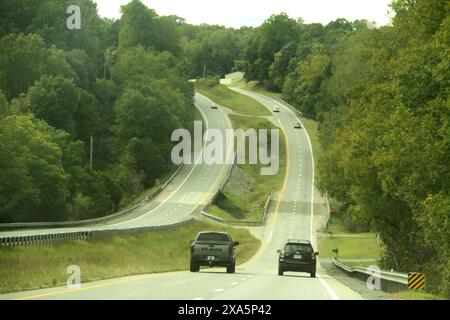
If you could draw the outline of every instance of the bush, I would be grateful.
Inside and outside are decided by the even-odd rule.
[[[197,79],[197,83],[200,85],[210,87],[214,87],[220,84],[220,80],[219,76],[207,76],[209,77],[201,78]]]

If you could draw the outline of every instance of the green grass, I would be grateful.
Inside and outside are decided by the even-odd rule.
[[[152,187],[144,190],[143,190],[137,194],[129,197],[127,198],[122,199],[119,210],[124,210],[122,209],[130,208],[140,203],[148,196],[153,192],[157,190],[158,186],[156,185]],[[179,167],[175,165],[171,165],[171,169],[167,172],[162,175],[159,179],[161,184],[165,183],[175,172],[178,168]]]
[[[375,234],[364,234],[364,236],[358,237],[327,237],[319,241],[319,251],[321,257],[333,257],[332,249],[338,248],[339,252],[339,258],[354,259],[378,259],[380,252],[380,247],[376,242],[376,238]],[[361,265],[361,263],[356,263],[356,265]],[[375,264],[373,262],[369,264]]]
[[[214,231],[226,231],[230,233],[233,239],[241,242],[237,249],[237,264],[243,263],[252,257],[260,247],[260,241],[255,238],[246,230],[195,221],[188,225],[176,228],[131,235],[122,235],[106,237],[84,241],[69,241],[50,245],[4,248],[0,248],[0,292],[14,292],[56,286],[65,285],[68,275],[65,271],[69,265],[78,265],[81,269],[81,278],[83,282],[137,274],[152,273],[182,270],[187,270],[189,265],[189,240],[193,239],[199,231],[209,230]]]
[[[242,220],[249,221],[260,220],[262,216],[264,206],[270,193],[275,193],[282,189],[286,167],[286,157],[283,133],[280,131],[280,159],[278,172],[274,175],[261,175],[260,170],[262,166],[259,163],[255,165],[249,164],[239,164],[238,167],[242,169],[246,175],[254,179],[254,183],[250,192],[243,195],[234,193],[226,189],[224,193],[225,197],[219,200],[215,205],[211,206],[209,213],[213,214],[226,220]],[[232,115],[229,117],[234,128],[241,128],[246,131],[249,128],[277,128],[270,121],[263,119],[244,117]]]
[[[222,85],[218,85],[214,87],[209,87],[197,84],[196,82],[195,90],[202,94],[206,96],[215,102],[234,111],[235,112],[255,116],[270,116],[272,113],[263,106],[250,97],[244,96],[231,90],[226,86]]]
[[[389,295],[391,299],[402,300],[445,300],[445,299],[436,295],[429,293],[421,291],[404,291],[406,292],[390,293]]]
[[[261,85],[260,85],[259,81],[250,81],[248,82],[242,81],[238,82],[236,82],[228,85],[228,86],[233,87],[238,87],[247,90],[262,94],[269,97],[275,96],[281,98],[282,98],[282,93],[272,92],[271,92],[267,90]]]
[[[317,173],[317,165],[322,155],[322,147],[320,143],[318,131],[318,124],[315,120],[305,118],[301,118],[302,123],[303,122],[305,129],[309,135],[313,152],[315,173],[316,171]]]
[[[376,241],[376,233],[351,233],[347,231],[342,222],[337,216],[332,215],[327,227],[327,231],[331,236],[324,237],[319,240],[319,247],[320,257],[325,258],[329,258],[333,256],[332,249],[338,248],[339,252],[339,258],[354,259],[379,259],[381,250],[380,246]],[[376,264],[376,262],[352,262],[348,265],[355,265],[366,266]]]
[[[279,169],[276,175],[264,176],[260,174],[261,165],[259,163],[255,165],[248,164],[238,165],[245,173],[248,176],[255,180],[250,192],[244,195],[234,193],[229,190],[225,189],[224,196],[208,209],[208,213],[212,214],[227,220],[231,220],[252,221],[261,219],[267,198],[270,193],[275,193],[282,189],[286,167],[286,150],[283,132],[280,129],[280,150]],[[224,86],[217,86],[213,88],[204,87],[199,91],[209,97],[214,101],[225,106],[227,105],[222,101],[232,99],[234,104],[238,106],[246,105],[249,99],[252,104],[256,104],[256,107],[239,111],[233,107],[229,107],[235,111],[242,113],[247,116],[230,115],[230,120],[234,129],[264,128],[268,129],[277,128],[272,122],[264,118],[254,117],[248,117],[251,115],[271,115],[269,110],[254,100],[245,96],[232,91]]]

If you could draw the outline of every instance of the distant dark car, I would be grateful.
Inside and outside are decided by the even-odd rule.
[[[191,240],[191,248],[190,271],[193,272],[198,272],[201,266],[207,266],[211,267],[218,266],[226,267],[227,273],[235,273],[235,267],[236,258],[235,251],[235,246],[239,245],[239,242],[233,241],[230,235],[224,232],[200,232],[197,236],[195,240]]]
[[[283,249],[277,251],[279,254],[278,271],[278,275],[283,275],[284,272],[289,271],[305,272],[310,273],[311,278],[316,276],[316,257],[319,253],[314,251],[310,241],[306,240],[290,239],[284,245]]]
[[[302,126],[300,122],[295,122],[294,124],[294,128],[302,128]]]
[[[211,103],[211,108],[214,109],[218,109],[218,107],[214,102],[212,105]]]

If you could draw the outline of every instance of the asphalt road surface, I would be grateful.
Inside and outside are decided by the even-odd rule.
[[[281,112],[274,114],[286,136],[288,147],[287,173],[283,190],[276,195],[277,202],[266,223],[260,232],[263,244],[257,254],[249,262],[237,266],[235,274],[226,274],[224,268],[203,269],[198,273],[191,273],[187,271],[134,276],[82,284],[81,289],[71,290],[64,287],[3,295],[1,299],[193,299],[197,300],[210,299],[361,299],[361,296],[325,273],[318,263],[317,268],[317,278],[310,278],[309,274],[288,272],[282,277],[277,275],[277,249],[280,249],[284,241],[289,238],[310,239],[316,249],[316,240],[315,231],[319,225],[324,213],[320,201],[320,197],[313,184],[314,171],[312,150],[308,136],[304,129],[294,129],[293,124],[299,120],[294,112],[285,105],[271,98],[237,89],[240,92],[250,96],[263,104],[271,110],[276,104]],[[239,256],[236,261],[239,265]]]

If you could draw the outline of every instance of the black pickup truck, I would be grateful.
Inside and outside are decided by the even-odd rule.
[[[236,241],[233,241],[230,235],[224,232],[200,232],[197,236],[195,240],[191,240],[191,248],[190,271],[193,272],[197,272],[200,270],[200,266],[207,266],[211,267],[218,266],[226,267],[227,273],[235,273],[235,265],[236,257],[234,247],[240,243]]]

